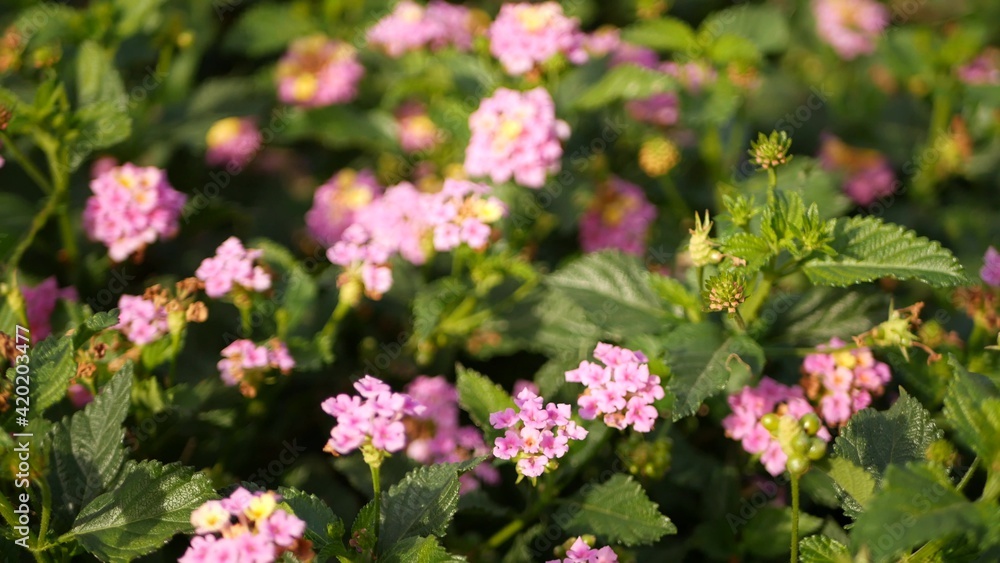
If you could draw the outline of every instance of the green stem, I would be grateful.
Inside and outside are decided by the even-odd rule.
[[[798,563],[798,544],[799,512],[799,482],[800,476],[790,472],[791,478],[792,512],[791,533],[791,543],[790,547],[791,551],[791,563]]]
[[[775,192],[777,185],[777,175],[775,170],[772,166],[767,169],[768,177],[768,183],[767,200],[769,205],[773,203],[775,198]]]
[[[660,177],[660,183],[663,188],[672,208],[675,210],[675,215],[682,220],[687,220],[692,216],[693,212],[674,182],[669,176]]]
[[[374,527],[374,532],[376,540],[379,540],[381,511],[381,496],[380,473],[380,464],[374,463],[370,465],[373,486],[375,510]]]
[[[8,524],[13,527],[16,523],[16,520],[12,505],[4,493],[0,493],[0,514]]]
[[[339,299],[335,308],[327,322],[322,329],[321,334],[324,338],[330,339],[331,342],[337,331],[340,322],[351,308],[351,304],[347,300]]]
[[[986,483],[982,495],[982,499],[987,503],[991,503],[1000,498],[1000,472],[994,468],[988,470]]]
[[[52,194],[49,198],[42,210],[35,216],[31,224],[27,233],[15,249],[7,264],[8,270],[14,270],[17,266],[20,260],[31,245],[36,236],[47,223],[58,207],[60,203],[60,199],[59,194]]]
[[[9,154],[18,162],[28,175],[38,186],[45,194],[50,194],[54,191],[49,181],[34,164],[16,145],[6,133],[0,132],[0,141],[6,147]]]
[[[981,459],[977,456],[973,461],[965,474],[957,485],[956,487],[958,491],[962,491],[969,481],[977,469]]]
[[[56,210],[64,250],[66,254],[66,261],[71,269],[75,268],[77,262],[78,250],[76,239],[69,215],[69,157],[67,152],[61,145],[54,148],[48,148],[44,150],[49,162],[50,175],[52,179],[54,196],[59,198],[59,205]]]
[[[51,490],[44,475],[36,483],[41,491],[42,501],[42,512],[38,537],[38,544],[48,543],[46,539],[51,518],[51,511],[52,499]]]
[[[742,314],[747,324],[751,323],[756,319],[760,309],[766,301],[777,278],[777,276],[771,273],[765,273],[763,277],[753,290],[748,299],[744,302],[740,308]]]
[[[486,544],[489,549],[495,549],[499,547],[516,534],[525,526],[525,518],[519,518],[509,523],[491,537],[489,539]]]
[[[242,332],[245,338],[250,338],[252,334],[252,329],[251,306],[248,304],[241,304],[238,308],[240,312]]]

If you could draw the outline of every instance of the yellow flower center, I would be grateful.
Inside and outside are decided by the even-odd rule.
[[[504,150],[516,139],[520,136],[524,128],[522,124],[518,121],[506,119],[501,122],[494,140],[493,145],[494,151],[499,152]]]
[[[602,215],[602,220],[606,225],[615,226],[619,224],[625,219],[626,215],[633,211],[637,206],[635,201],[629,197],[617,197],[605,205]]]
[[[833,355],[835,363],[839,366],[849,369],[853,369],[857,364],[857,360],[853,354],[849,351],[844,350],[844,351],[835,352]]]
[[[245,512],[246,516],[252,520],[259,521],[267,518],[276,509],[276,502],[274,497],[271,493],[267,493],[254,498],[249,502]]]
[[[492,223],[500,219],[503,213],[503,209],[499,202],[487,200],[474,200],[472,203],[472,211],[476,218],[487,224]]]
[[[299,101],[305,101],[311,99],[316,93],[318,89],[318,80],[313,74],[302,74],[296,78],[293,87],[293,97]]]
[[[225,144],[235,139],[239,135],[241,127],[241,122],[239,118],[234,117],[230,117],[218,121],[213,124],[207,133],[206,138],[206,142],[211,149]]]
[[[546,5],[538,5],[536,6],[525,6],[518,12],[517,16],[525,30],[531,33],[535,33],[548,25],[555,15],[552,6]]]

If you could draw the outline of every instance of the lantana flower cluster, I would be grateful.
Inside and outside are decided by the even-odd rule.
[[[206,563],[229,562],[268,563],[281,560],[287,552],[300,560],[310,560],[314,555],[311,542],[304,538],[306,525],[304,521],[278,507],[280,496],[272,492],[251,493],[240,486],[226,499],[208,501],[192,512],[190,520],[195,529],[196,535],[184,555],[179,559],[179,563]]]
[[[511,408],[491,414],[489,420],[493,428],[506,431],[504,435],[495,439],[493,453],[496,458],[516,461],[516,469],[521,477],[536,478],[556,466],[555,460],[564,456],[569,450],[569,440],[581,440],[587,437],[588,431],[571,420],[571,405],[563,403],[544,403],[544,399],[528,389],[522,389],[514,400],[518,410]]]
[[[248,339],[240,339],[233,342],[221,351],[222,358],[217,364],[217,368],[220,372],[220,377],[226,385],[232,386],[239,385],[242,395],[249,397],[256,397],[257,389],[268,371],[275,369],[286,375],[295,367],[295,362],[284,343],[277,339],[271,339],[263,345],[258,345]]]
[[[990,246],[984,255],[984,263],[980,271],[981,279],[988,285],[994,287],[1000,287],[1000,254],[995,247]]]
[[[804,390],[799,386],[788,386],[764,376],[757,387],[746,386],[738,393],[730,396],[727,401],[733,412],[722,420],[722,424],[727,436],[740,442],[745,451],[754,455],[760,455],[760,461],[771,475],[777,476],[785,471],[788,458],[777,439],[761,424],[761,418],[768,414],[787,415],[797,420],[809,413],[815,412],[805,396]],[[815,436],[828,443],[831,437],[827,427],[821,427]]]
[[[824,135],[819,155],[820,164],[827,170],[843,172],[846,176],[842,189],[856,204],[864,206],[870,205],[880,198],[889,196],[894,192],[896,178],[888,159],[876,150],[851,147],[833,135]]]
[[[163,170],[153,167],[141,167],[127,163],[121,166],[114,167],[93,179],[90,184],[93,195],[88,200],[83,215],[83,226],[89,237],[106,245],[111,259],[116,262],[122,262],[132,255],[143,251],[146,246],[160,239],[174,236],[178,230],[178,219],[188,197],[171,187]]]
[[[565,373],[566,381],[581,383],[588,389],[578,398],[581,417],[589,421],[601,415],[608,426],[622,430],[630,426],[637,432],[651,432],[658,414],[652,403],[666,396],[659,377],[649,372],[647,357],[642,353],[604,343],[598,343],[593,353],[594,357],[604,365],[586,361],[581,362],[578,368]]]
[[[833,426],[845,425],[853,414],[869,406],[873,398],[881,395],[891,378],[891,373],[888,365],[875,359],[870,348],[864,347],[847,350],[838,350],[847,344],[841,340],[834,337],[826,346],[820,346],[819,350],[834,350],[828,353],[818,353],[807,355],[802,365],[803,377],[801,382],[808,398],[814,402],[818,401],[820,415],[826,424]]]
[[[453,4],[440,0],[433,0],[425,7],[408,0],[403,0],[397,4],[393,12],[379,20],[368,32],[367,36],[370,44],[381,47],[390,57],[399,57],[405,53],[427,47],[438,49],[451,46],[463,51],[470,50],[472,43],[473,20],[471,12],[467,7]]]
[[[512,179],[520,185],[533,188],[543,187],[547,174],[559,172],[563,150],[560,141],[569,137],[570,131],[567,123],[556,118],[554,101],[546,89],[539,87],[526,92],[500,88],[491,97],[483,99],[479,107],[470,117],[469,124],[472,135],[466,150],[464,168],[469,175],[475,177],[489,176],[495,183],[502,183]]]
[[[419,376],[406,387],[406,393],[426,408],[422,414],[409,417],[404,420],[409,438],[406,452],[409,457],[421,463],[428,464],[461,462],[474,457],[485,455],[489,452],[480,430],[470,425],[461,425],[457,389],[443,376],[431,377]],[[499,482],[499,473],[491,464],[478,464],[473,471],[460,476],[460,492],[464,493],[479,488],[480,483],[495,484]]]
[[[880,34],[889,22],[889,10],[882,4],[873,0],[813,0],[813,13],[815,18],[819,37],[833,48],[842,59],[850,60],[873,52]]]
[[[427,113],[426,108],[420,103],[411,101],[405,103],[398,108],[395,113],[399,143],[404,151],[412,153],[432,150],[438,143],[442,135]]]
[[[312,206],[306,214],[306,224],[311,235],[321,244],[328,247],[340,240],[345,229],[353,223],[355,211],[368,205],[382,193],[383,189],[372,171],[367,169],[360,170],[342,169],[316,190]]]
[[[330,261],[347,269],[340,279],[340,285],[360,281],[368,296],[377,299],[392,286],[392,272],[386,263],[395,254],[418,266],[426,262],[429,247],[440,252],[450,251],[464,243],[478,251],[488,244],[492,225],[506,213],[506,207],[497,198],[487,195],[492,190],[486,185],[455,179],[446,179],[440,192],[426,193],[405,182],[389,188],[383,196],[354,211],[354,223],[345,230],[340,239],[326,253]]]
[[[321,405],[324,412],[338,419],[323,450],[335,455],[347,454],[365,445],[382,452],[393,453],[404,449],[406,445],[406,429],[403,421],[405,417],[421,416],[427,408],[408,395],[393,392],[390,387],[379,379],[367,375],[353,384],[359,395],[340,394],[325,400]]]
[[[279,99],[285,103],[313,108],[349,102],[356,97],[358,84],[364,74],[364,67],[358,62],[356,49],[348,43],[331,39],[322,35],[315,35],[295,40],[290,46],[288,51],[279,61],[277,69]]]
[[[524,74],[560,53],[574,64],[585,63],[588,57],[585,47],[586,36],[580,31],[578,19],[565,16],[560,3],[549,1],[537,4],[523,3],[511,3],[502,5],[499,14],[489,29],[490,51],[501,63],[506,71],[512,75]]]
[[[219,166],[224,167],[229,171],[240,171],[250,162],[260,149],[263,141],[263,137],[253,118],[229,117],[216,122],[211,126],[206,135],[206,162],[211,166]]]
[[[255,262],[263,255],[263,251],[256,249],[246,249],[237,237],[230,237],[218,247],[214,257],[204,259],[196,271],[195,276],[204,283],[205,291],[209,297],[220,298],[236,290],[262,292],[270,289],[272,281],[269,273]]]
[[[592,548],[583,537],[577,537],[565,554],[565,558],[547,561],[546,563],[617,563],[619,560],[617,555],[611,547],[607,546],[600,548]]]
[[[983,85],[993,85],[1000,84],[1000,50],[993,48],[989,48],[955,71],[958,77],[965,84],[974,86]]]
[[[195,278],[187,278],[175,283],[175,294],[172,295],[158,284],[147,288],[142,296],[130,295],[122,295],[119,299],[119,320],[114,329],[120,331],[132,344],[143,345],[156,341],[173,330],[180,330],[187,322],[203,322],[207,317],[207,309],[203,303],[194,299],[201,283]]]
[[[628,254],[640,256],[645,252],[649,230],[657,214],[656,207],[648,201],[642,188],[613,175],[609,180],[601,185],[593,202],[580,221],[580,243],[584,252],[594,252],[605,249],[618,249]]]
[[[25,311],[30,329],[34,338],[40,341],[52,333],[51,317],[59,300],[77,301],[78,295],[74,287],[59,288],[58,282],[53,275],[34,286],[22,286],[20,290],[25,302]]]

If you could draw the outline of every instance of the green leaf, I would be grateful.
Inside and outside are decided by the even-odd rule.
[[[438,464],[426,466],[421,466],[408,473],[403,480],[390,488],[384,497],[382,511],[384,518],[378,540],[381,550],[386,550],[400,541],[410,537],[433,535],[440,537],[445,535],[448,526],[457,509],[459,493],[458,464]]]
[[[582,533],[592,533],[600,538],[606,543],[621,543],[627,546],[654,543],[664,535],[677,533],[676,528],[670,519],[660,513],[657,504],[650,500],[641,486],[629,476],[617,473],[606,482],[584,490],[583,494],[575,500],[568,501],[575,513],[567,526],[571,531]]]
[[[292,513],[307,524],[306,536],[313,544],[314,551],[319,552],[328,549],[332,556],[339,555],[347,555],[342,538],[344,527],[343,523],[323,501],[314,495],[289,487],[280,487],[277,491],[282,498],[282,503],[288,507]]]
[[[724,388],[734,370],[743,365],[749,365],[750,372],[759,373],[763,366],[764,359],[762,350],[756,342],[745,336],[731,337],[723,341],[720,329],[715,325],[707,323],[681,325],[664,339],[664,346],[667,352],[666,362],[673,376],[668,381],[666,387],[678,397],[671,417],[676,420],[695,413],[704,401]]]
[[[125,449],[122,443],[125,433],[122,426],[129,409],[133,375],[132,365],[129,361],[110,381],[91,403],[83,409],[64,419],[52,430],[52,459],[63,495],[62,503],[68,506],[72,514],[105,491],[115,479],[125,461]]]
[[[835,457],[830,459],[827,474],[833,481],[836,486],[841,504],[848,516],[855,517],[862,512],[874,493],[876,488],[875,478],[863,468],[842,457]]]
[[[92,152],[112,146],[129,138],[132,130],[132,119],[117,102],[107,101],[102,101],[86,106],[77,111],[74,116],[80,135],[73,140],[70,151],[70,165],[75,171]]]
[[[456,386],[459,396],[459,404],[469,415],[473,422],[483,430],[486,435],[486,440],[489,444],[499,432],[493,428],[489,421],[490,414],[502,411],[508,408],[514,408],[515,404],[509,394],[500,386],[492,381],[487,377],[473,370],[458,365]]]
[[[741,272],[745,272],[748,276],[758,271],[766,265],[776,253],[768,244],[766,240],[760,236],[744,232],[738,232],[725,240],[722,244],[722,250],[726,255],[738,257],[748,262],[745,267],[741,268]]]
[[[554,290],[563,294],[583,309],[592,323],[623,338],[632,335],[657,331],[663,327],[665,313],[651,287],[650,275],[638,258],[615,251],[603,251],[589,254],[560,269],[548,278],[548,285]]]
[[[278,142],[287,143],[308,139],[318,141],[328,148],[365,147],[375,150],[396,145],[395,122],[391,115],[380,110],[363,111],[342,106],[330,106],[322,108],[309,110],[288,109],[286,127],[276,134]]]
[[[48,408],[57,403],[65,397],[69,384],[70,379],[75,376],[77,367],[74,358],[74,351],[71,338],[50,336],[40,343],[31,353],[32,379],[35,385],[32,397],[33,406],[38,414],[42,413]]]
[[[952,370],[952,378],[944,399],[944,415],[960,440],[980,457],[990,471],[1000,471],[1000,392],[991,380],[979,374],[968,372],[954,356],[950,356],[948,362]]]
[[[575,101],[575,107],[582,110],[592,110],[604,107],[616,101],[646,98],[659,93],[676,90],[675,80],[667,74],[633,64],[623,64],[615,67],[604,75],[598,82],[583,92]]]
[[[745,5],[715,12],[708,16],[698,29],[700,33],[715,37],[725,34],[733,34],[746,38],[764,54],[780,53],[787,48],[790,36],[788,18],[776,8],[768,5]]]
[[[72,345],[75,350],[81,347],[92,337],[99,333],[116,325],[118,321],[119,311],[117,308],[106,312],[99,312],[89,317],[77,327],[72,336]]]
[[[852,530],[851,543],[855,550],[867,545],[875,561],[895,561],[897,555],[929,540],[967,533],[979,534],[985,531],[987,511],[969,501],[955,489],[943,468],[927,463],[889,466],[882,491],[873,498],[867,510],[859,516]]]
[[[408,538],[397,543],[387,552],[379,560],[385,563],[445,563],[466,561],[465,558],[450,554],[441,546],[436,537],[416,537]]]
[[[563,293],[553,290],[547,290],[533,313],[539,318],[540,326],[530,345],[532,349],[567,362],[578,362],[589,355],[593,348],[605,335],[605,331],[591,322],[587,317],[586,311]]]
[[[835,238],[832,245],[839,255],[832,257],[824,257],[807,261],[802,269],[812,282],[820,285],[843,286],[866,282],[885,277],[902,280],[915,279],[936,286],[950,287],[966,283],[967,279],[958,261],[951,252],[940,245],[900,226],[886,223],[874,217],[850,217],[833,221]]]
[[[165,0],[115,0],[115,4],[120,14],[116,30],[119,37],[127,38],[144,31],[153,32],[162,22],[160,8]]]
[[[803,539],[799,543],[799,555],[801,563],[852,563],[853,560],[847,547],[839,542],[825,536],[819,535],[813,535]]]
[[[223,45],[226,50],[243,56],[257,57],[283,51],[291,41],[318,31],[306,6],[274,3],[262,3],[252,6],[243,12],[224,40]],[[217,3],[216,12],[221,18],[233,9],[230,2]]]
[[[699,46],[693,29],[686,22],[670,16],[657,19],[640,21],[622,30],[622,40],[631,44],[643,46],[659,50],[685,52],[697,50]]]
[[[833,450],[839,456],[864,469],[874,477],[876,484],[880,483],[887,468],[892,464],[898,464],[925,459],[926,450],[931,443],[941,438],[943,433],[933,422],[930,415],[917,400],[900,387],[900,397],[888,411],[879,411],[869,408],[856,413],[842,430],[834,443]]]
[[[281,279],[274,289],[275,293],[274,298],[278,300],[284,313],[282,321],[283,327],[298,327],[306,320],[316,315],[315,306],[318,290],[315,280],[306,271],[294,256],[285,247],[267,239],[258,239],[252,242],[251,247],[263,250],[264,261],[277,267],[281,274]]]
[[[884,295],[864,293],[824,287],[813,287],[798,295],[783,293],[775,295],[764,307],[761,317],[774,317],[769,333],[779,342],[796,345],[811,346],[827,342],[834,337],[863,333],[875,325],[879,317],[883,318],[889,302]]]
[[[70,532],[85,549],[103,560],[126,561],[158,549],[177,533],[191,532],[190,514],[197,507],[216,496],[208,476],[177,464],[163,465],[159,461],[148,460],[138,463],[129,461],[110,492],[98,496],[79,513]]]
[[[356,547],[362,551],[372,551],[375,547],[377,539],[374,534],[375,530],[376,508],[375,500],[373,499],[363,506],[356,516],[351,529],[351,538],[357,543]]]
[[[724,34],[716,38],[709,50],[709,55],[711,60],[719,64],[727,64],[733,62],[738,62],[757,63],[762,57],[760,52],[752,41],[740,35],[732,34]]]
[[[757,560],[777,558],[790,552],[790,545],[786,538],[790,537],[791,531],[792,512],[790,507],[783,507],[765,506],[760,509],[747,523],[742,532],[742,544],[746,551],[755,556],[749,559]],[[822,519],[816,517],[800,511],[799,518],[799,535],[806,535],[818,531],[822,524]]]
[[[16,246],[21,238],[14,233],[22,233],[27,231],[36,212],[36,207],[26,199],[15,193],[0,193],[0,260],[5,262],[8,255]]]
[[[94,104],[106,102],[118,107],[126,98],[125,87],[120,75],[116,69],[111,56],[96,41],[88,40],[81,44],[76,63],[76,70],[78,106],[82,108]]]

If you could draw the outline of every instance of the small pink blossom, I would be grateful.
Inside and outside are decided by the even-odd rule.
[[[648,201],[642,188],[619,178],[612,176],[608,182],[602,184],[591,206],[580,220],[580,243],[583,250],[588,253],[606,249],[618,249],[629,254],[640,256],[645,252],[649,230],[657,214],[656,208]]]
[[[524,74],[560,53],[575,64],[581,64],[589,58],[584,47],[586,36],[580,31],[578,19],[566,17],[560,4],[550,1],[537,4],[523,3],[503,4],[497,17],[489,29],[490,51],[501,63],[508,74],[515,75]]]
[[[874,52],[878,36],[889,23],[889,11],[884,5],[873,0],[813,0],[813,10],[819,37],[833,48],[842,59],[849,60]]]
[[[306,529],[306,522],[276,506],[281,497],[272,492],[251,493],[239,486],[230,496],[220,501],[212,500],[206,502],[192,512],[190,519],[197,535],[192,538],[189,548],[177,562],[182,563],[270,563],[282,559],[286,553],[309,557],[313,555],[307,547],[303,554],[301,545]]]
[[[244,118],[230,117],[215,122],[208,131],[206,137],[207,150],[206,155],[206,161],[211,166],[218,166],[240,171],[250,162],[259,150],[263,141],[262,135],[253,118]]]
[[[33,287],[25,285],[20,288],[24,299],[28,326],[32,333],[33,338],[40,341],[50,335],[52,331],[51,322],[51,317],[59,300],[75,301],[79,298],[74,287],[59,288],[58,282],[54,276],[50,276]]]
[[[221,379],[226,385],[231,386],[239,385],[242,393],[249,397],[253,397],[265,374],[271,370],[277,370],[286,375],[295,367],[295,362],[284,343],[275,338],[259,346],[249,339],[241,339],[233,342],[221,351],[222,358],[217,364]]]
[[[473,23],[470,11],[467,7],[453,4],[440,0],[433,0],[425,7],[409,0],[402,0],[396,4],[393,12],[379,20],[367,33],[367,39],[370,44],[381,48],[388,56],[396,58],[408,52],[428,47],[436,49],[452,46],[463,51],[471,49]]]
[[[872,400],[872,395],[879,396],[884,392],[884,386],[891,380],[891,373],[887,364],[877,361],[868,347],[845,349],[847,343],[834,337],[828,344],[819,346],[816,353],[807,355],[803,362],[802,369],[810,400],[818,401],[820,417],[830,426],[843,426],[853,414],[869,406]]]
[[[622,430],[630,426],[637,432],[650,432],[659,414],[652,403],[666,396],[658,375],[650,374],[646,356],[641,353],[599,342],[594,352],[594,357],[606,365],[602,366],[583,360],[578,368],[565,372],[566,381],[582,383],[587,387],[578,400],[581,417],[591,420],[601,415],[608,426]]]
[[[318,188],[315,193],[312,206],[306,215],[306,223],[311,235],[323,246],[329,247],[339,241],[345,229],[353,223],[355,211],[368,205],[380,196],[383,190],[371,170],[365,169],[358,171],[351,169],[343,169]]]
[[[219,246],[214,257],[204,259],[194,275],[205,284],[205,292],[209,297],[218,298],[225,296],[236,290],[255,292],[262,292],[270,289],[272,280],[267,271],[255,263],[262,255],[264,251],[253,249],[245,249],[238,237],[230,237]]]
[[[518,410],[508,408],[490,415],[491,425],[497,429],[506,429],[504,435],[495,439],[493,453],[497,458],[515,461],[517,471],[520,475],[535,478],[547,471],[553,461],[564,456],[568,451],[568,441],[586,438],[587,431],[568,418],[571,411],[570,405],[549,403],[545,406],[543,398],[526,388],[520,391],[514,400]]]
[[[405,446],[405,428],[402,421],[405,416],[421,416],[427,408],[408,395],[393,393],[388,386],[376,378],[367,375],[353,385],[362,397],[354,397],[344,394],[326,399],[322,404],[323,411],[336,418],[338,422],[331,431],[331,436],[324,450],[336,455],[347,454],[367,443],[377,449],[391,453],[402,450]]]
[[[619,560],[616,553],[611,548],[607,546],[600,548],[592,548],[582,537],[578,537],[568,550],[564,559],[557,559],[548,561],[545,563],[617,563]]]
[[[981,279],[988,285],[995,287],[1000,287],[1000,253],[991,245],[987,250],[984,256],[984,264],[980,271]]]
[[[122,332],[128,340],[135,344],[140,345],[148,344],[164,336],[169,330],[167,319],[168,315],[165,307],[146,299],[142,296],[122,295],[119,300],[119,321],[114,328]]]
[[[364,67],[358,62],[356,49],[349,44],[341,41],[330,39],[322,35],[315,35],[295,40],[290,46],[288,51],[279,61],[277,69],[279,99],[285,103],[311,108],[321,107],[349,102],[356,97],[358,84],[364,74]]]

